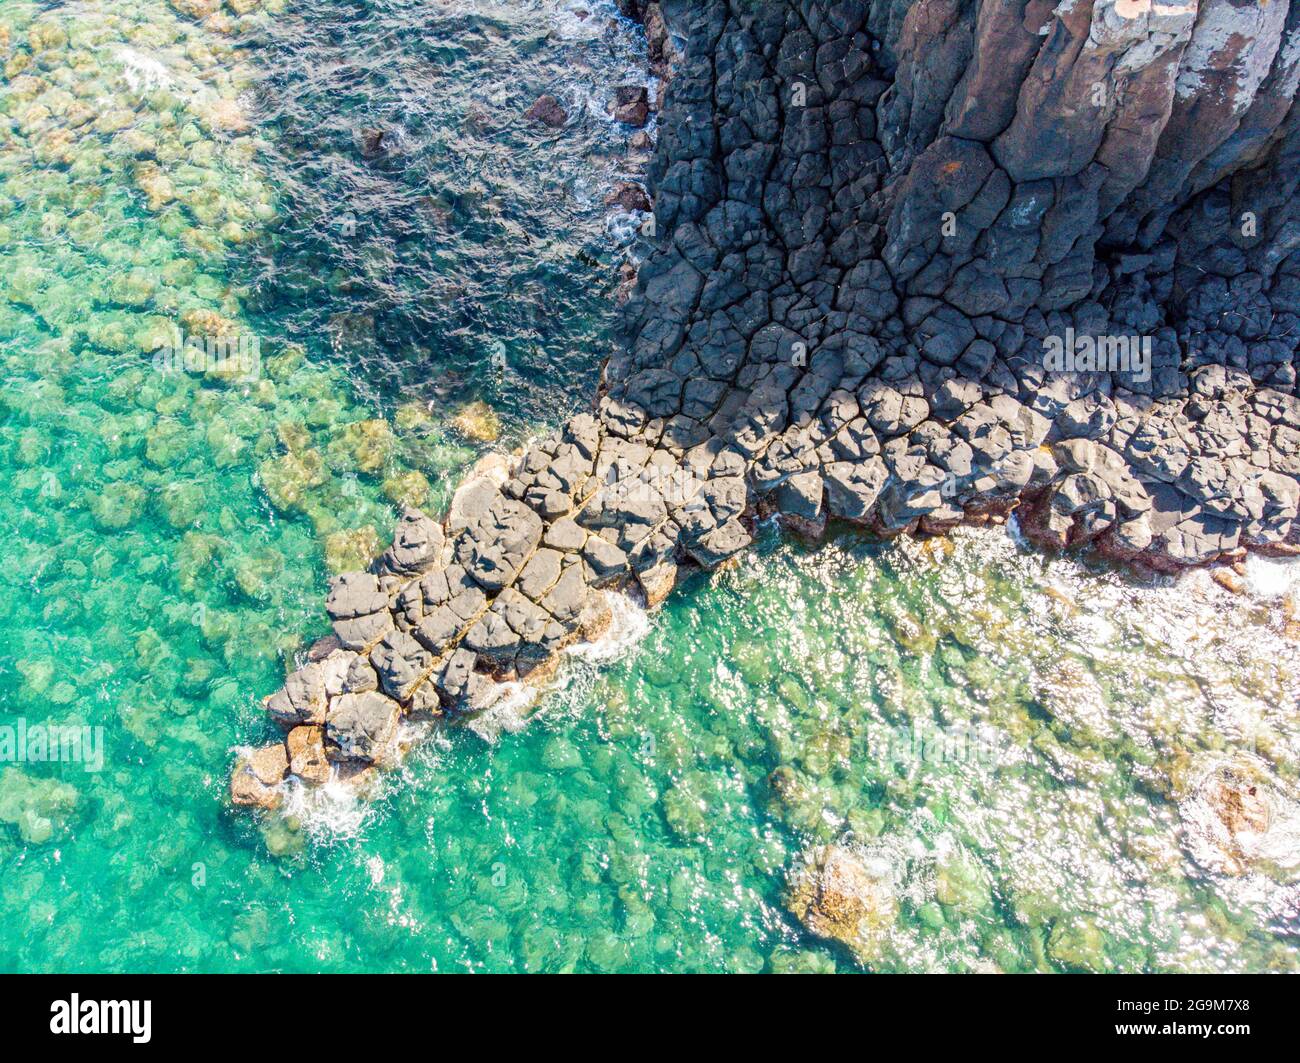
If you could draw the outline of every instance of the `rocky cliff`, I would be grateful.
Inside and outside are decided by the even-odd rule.
[[[600,626],[604,587],[639,589],[652,604],[665,597],[683,565],[717,566],[749,545],[755,516],[777,511],[802,535],[819,536],[833,518],[885,535],[938,533],[962,521],[1002,521],[1013,511],[1032,538],[1164,569],[1235,559],[1245,549],[1300,553],[1300,414],[1295,365],[1300,339],[1300,108],[1300,3],[1280,0],[741,0],[621,4],[646,20],[658,59],[679,39],[653,174],[653,243],[626,311],[626,338],[606,364],[596,406],[520,456],[479,471],[441,522],[410,512],[374,571],[341,577],[326,604],[337,633],[267,704],[289,738],[241,759],[231,782],[236,803],[275,805],[286,772],[314,782],[391,759],[403,716],[454,717],[489,703],[496,678],[534,675],[567,642]]]

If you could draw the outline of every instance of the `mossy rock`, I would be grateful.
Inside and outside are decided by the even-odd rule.
[[[1100,973],[1109,969],[1110,965],[1105,953],[1106,938],[1093,915],[1074,914],[1057,921],[1051,929],[1047,947],[1049,955],[1054,962],[1069,970]]]
[[[91,513],[100,527],[109,530],[119,530],[136,522],[142,513],[146,499],[146,492],[137,484],[124,481],[117,481],[104,486],[93,495],[90,504]]]
[[[291,453],[265,461],[259,467],[259,477],[261,485],[276,508],[286,512],[302,509],[309,491],[320,486],[326,481],[327,473],[324,460],[317,451],[307,450],[299,453]]]
[[[330,573],[365,570],[382,549],[378,533],[373,526],[368,526],[336,532],[328,536],[325,543],[325,559]]]
[[[485,401],[477,400],[467,404],[459,409],[450,421],[451,427],[468,439],[476,442],[487,443],[495,442],[500,434],[500,419],[496,412]]]
[[[422,510],[426,509],[429,499],[430,485],[423,473],[418,470],[409,470],[389,477],[384,481],[383,492],[386,498],[396,506],[406,506]]]

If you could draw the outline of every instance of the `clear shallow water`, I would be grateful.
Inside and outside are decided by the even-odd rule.
[[[0,764],[0,968],[166,970],[854,970],[861,960],[805,934],[783,908],[784,877],[809,845],[846,839],[889,868],[899,912],[869,964],[882,970],[1294,969],[1300,927],[1300,600],[1295,569],[1252,561],[1245,598],[1196,575],[1160,588],[1022,553],[998,532],[878,548],[845,537],[814,553],[770,536],[735,569],[687,584],[655,617],[624,615],[621,643],[569,660],[523,730],[448,736],[420,751],[372,806],[305,797],[265,822],[227,811],[224,785],[233,747],[267,732],[258,701],[280,683],[284,660],[324,631],[323,578],[378,544],[399,497],[437,507],[476,451],[446,425],[461,400],[483,396],[499,408],[506,439],[522,437],[582,401],[605,345],[616,243],[603,193],[624,171],[624,135],[601,116],[602,93],[636,69],[632,31],[608,29],[609,4],[351,4],[256,6],[242,20],[199,27],[160,2],[40,6],[1,0],[0,351],[0,525],[0,720],[102,726],[105,766]],[[145,351],[159,326],[212,327],[212,313],[262,338],[263,374],[248,385],[153,371]],[[1259,838],[1226,832],[1217,782],[1254,785],[1269,811]],[[516,117],[543,90],[557,92],[576,116],[563,133],[539,136]],[[400,157],[364,165],[349,138],[359,125],[399,126]],[[476,144],[489,162],[468,166],[462,121],[475,108]],[[355,232],[339,230],[332,204],[360,199]],[[508,349],[505,381],[482,354],[498,338]],[[343,338],[330,328],[339,313],[373,319]],[[540,318],[519,291],[550,301]]]

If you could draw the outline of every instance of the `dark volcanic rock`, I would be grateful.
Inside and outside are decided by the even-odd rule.
[[[485,459],[441,523],[407,512],[376,571],[338,577],[326,603],[339,642],[292,674],[266,707],[285,728],[324,727],[330,755],[383,759],[401,713],[477,712],[491,701],[492,677],[524,677],[608,614],[600,589],[639,586],[652,604],[669,592],[684,565],[720,565],[750,544],[754,515],[783,511],[796,531],[817,536],[832,516],[890,535],[1016,514],[1027,536],[1058,549],[1091,546],[1107,556],[1167,570],[1239,557],[1243,548],[1300,553],[1300,406],[1296,374],[1300,334],[1300,3],[1001,0],[704,0],[661,4],[626,0],[619,9],[645,23],[654,72],[670,76],[648,183],[655,220],[595,406],[516,457]],[[240,766],[235,800],[269,805],[283,755],[268,751],[268,784]],[[618,119],[642,124],[651,105],[643,88],[618,90]],[[568,119],[555,97],[541,96],[527,117],[557,129]],[[609,205],[649,209],[639,185],[617,188]]]

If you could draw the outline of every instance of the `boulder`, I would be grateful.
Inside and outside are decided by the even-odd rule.
[[[619,206],[623,211],[649,213],[652,209],[652,204],[644,188],[637,184],[630,182],[619,182],[605,200],[606,206]]]
[[[381,586],[379,578],[371,573],[359,572],[347,572],[331,579],[330,592],[326,601],[326,610],[332,620],[349,619],[369,615],[388,608],[388,596]]]
[[[644,86],[631,85],[615,86],[612,110],[614,118],[620,122],[638,128],[642,127],[646,124],[650,111],[647,90]]]
[[[628,559],[626,553],[617,546],[597,535],[590,535],[582,549],[582,556],[591,573],[591,584],[598,587],[607,585],[620,577],[628,569]]]
[[[433,662],[433,655],[420,641],[405,632],[394,630],[384,637],[370,654],[370,659],[384,691],[399,703],[408,701],[421,680],[428,674]]]
[[[803,864],[790,875],[786,891],[786,906],[810,933],[845,945],[860,962],[870,964],[881,956],[887,934],[897,920],[898,904],[892,879],[892,869],[883,859],[875,858],[842,844],[819,846],[805,855]]]
[[[327,694],[323,661],[310,661],[287,677],[283,688],[264,700],[264,707],[276,722],[287,728],[303,724],[319,724],[324,722],[327,706]]]
[[[381,563],[386,571],[405,577],[412,577],[420,574],[440,563],[444,544],[444,533],[441,525],[417,510],[408,507],[404,509],[394,532],[393,543],[383,555]]]
[[[289,758],[288,771],[307,782],[322,784],[329,781],[331,770],[326,754],[324,743],[325,729],[319,726],[299,726],[290,731],[286,738],[286,745]]]
[[[267,810],[275,810],[282,805],[285,796],[280,786],[289,765],[286,749],[283,741],[260,747],[240,756],[232,773],[230,790],[232,802],[237,805],[258,807]]]
[[[554,129],[564,126],[568,120],[568,114],[555,96],[543,93],[525,113],[525,117],[533,121]]]
[[[487,592],[497,592],[513,580],[541,540],[543,529],[542,519],[523,503],[505,498],[497,498],[477,521],[466,528],[456,541],[456,558],[474,580]]]
[[[394,701],[380,692],[365,692],[356,694],[344,694],[331,702],[326,722],[326,735],[331,744],[330,753],[337,758],[382,764],[390,762],[395,754],[395,742],[401,707]]]

